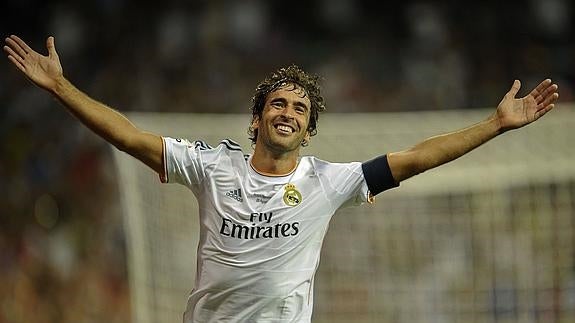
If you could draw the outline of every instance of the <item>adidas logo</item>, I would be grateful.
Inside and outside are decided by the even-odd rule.
[[[243,202],[242,194],[241,189],[236,189],[234,190],[228,191],[226,194],[226,196],[230,197],[240,202]]]

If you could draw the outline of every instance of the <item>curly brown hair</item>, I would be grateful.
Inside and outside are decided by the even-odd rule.
[[[317,135],[317,125],[320,112],[326,110],[324,98],[320,95],[319,76],[307,73],[294,64],[289,66],[281,68],[271,74],[256,87],[254,95],[252,98],[252,121],[248,130],[248,133],[253,144],[255,144],[258,135],[258,131],[251,126],[257,117],[261,119],[266,100],[268,94],[287,84],[294,84],[303,88],[311,103],[310,118],[307,130],[311,136]]]

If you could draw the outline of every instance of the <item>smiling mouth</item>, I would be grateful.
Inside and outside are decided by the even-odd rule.
[[[295,130],[295,129],[290,126],[282,124],[277,124],[273,127],[278,130],[278,132],[286,134],[290,134],[296,131]]]

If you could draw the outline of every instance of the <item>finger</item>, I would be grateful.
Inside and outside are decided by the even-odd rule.
[[[544,101],[537,105],[538,109],[539,110],[543,109],[548,106],[554,103],[559,98],[559,94],[557,93],[553,93],[553,94],[547,97]]]
[[[535,97],[537,104],[541,103],[546,98],[550,96],[554,93],[556,93],[558,89],[558,85],[556,84],[552,84],[542,91],[544,92],[539,94]]]
[[[521,82],[519,80],[515,80],[511,88],[507,94],[508,96],[509,94],[512,98],[516,98],[515,97],[519,90],[521,86]]]
[[[553,109],[555,105],[553,104],[551,104],[545,107],[545,108],[540,110],[535,113],[535,119],[538,119]]]
[[[9,55],[8,58],[18,69],[24,73],[26,73],[26,71],[25,66],[21,63],[15,58],[13,56]]]
[[[536,97],[540,94],[543,93],[546,88],[552,83],[551,79],[545,79],[535,88],[531,91],[529,95],[533,95],[531,96]]]
[[[6,38],[6,42],[11,49],[16,52],[19,56],[24,57],[27,55],[26,51],[16,42],[11,38]]]
[[[17,36],[15,35],[11,35],[10,38],[12,39],[20,45],[27,53],[34,52],[36,52],[31,48],[21,39]]]
[[[53,36],[51,36],[47,38],[46,44],[48,51],[49,58],[50,57],[57,57],[57,53],[55,47],[55,41]]]
[[[11,56],[22,64],[24,64],[24,58],[15,52],[12,48],[8,46],[4,46],[3,48],[5,52],[7,52],[9,56]]]

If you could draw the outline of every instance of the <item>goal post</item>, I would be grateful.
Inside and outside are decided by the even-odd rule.
[[[405,181],[401,186],[377,197],[375,204],[342,209],[334,216],[323,246],[321,264],[316,276],[314,322],[511,322],[575,322],[575,105],[560,104],[538,122],[500,136],[453,162]],[[198,225],[197,204],[192,193],[183,186],[161,184],[156,174],[138,161],[114,148],[114,156],[127,241],[129,274],[134,323],[180,322],[195,277]],[[428,137],[462,128],[485,119],[493,109],[388,113],[321,114],[317,134],[301,153],[336,162],[363,161],[388,152],[405,149]],[[142,129],[167,136],[203,140],[213,145],[227,137],[239,142],[247,154],[252,151],[247,132],[251,115],[131,113],[127,117]]]

